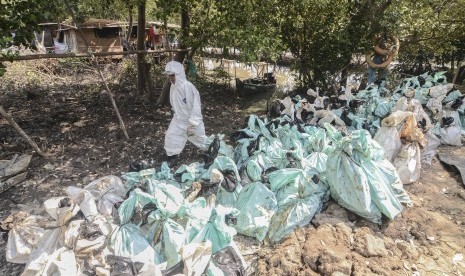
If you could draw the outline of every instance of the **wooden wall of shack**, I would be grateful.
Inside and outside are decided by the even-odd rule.
[[[81,28],[85,39],[89,45],[91,52],[118,52],[123,51],[122,37],[119,36],[115,37],[97,37],[96,34],[95,28]],[[77,44],[76,51],[84,53],[87,52],[87,48],[83,39],[79,34],[76,34],[76,38]],[[121,29],[118,27],[111,27],[114,28]]]

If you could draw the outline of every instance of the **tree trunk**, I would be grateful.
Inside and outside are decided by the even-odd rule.
[[[138,0],[138,16],[137,39],[137,50],[145,50],[145,7],[146,3],[145,0]],[[146,91],[145,68],[145,54],[137,54],[137,88],[138,94],[142,94]]]
[[[179,46],[180,49],[187,49],[186,41],[189,36],[189,32],[190,18],[188,9],[186,4],[184,4],[181,10],[181,28]],[[171,84],[170,79],[166,78],[162,91],[156,103],[156,106],[163,105],[169,105],[169,93]],[[176,52],[175,56],[174,56],[173,60],[183,63],[187,53],[188,52]]]
[[[131,3],[128,8],[129,16],[129,24],[127,33],[126,40],[128,43],[128,45],[131,37],[131,36],[133,24],[133,18],[132,14],[133,6]]]

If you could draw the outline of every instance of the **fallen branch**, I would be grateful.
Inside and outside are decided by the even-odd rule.
[[[7,121],[31,146],[39,155],[43,157],[47,157],[40,149],[36,143],[19,127],[10,114],[7,113],[1,105],[0,108],[0,113]]]

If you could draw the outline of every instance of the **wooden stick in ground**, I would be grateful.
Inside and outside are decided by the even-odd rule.
[[[2,106],[0,106],[0,113],[15,130],[23,137],[38,154],[43,157],[46,157],[46,155],[42,152],[38,146],[17,124],[14,120],[12,116],[6,112]]]
[[[98,72],[100,76],[101,80],[105,87],[108,95],[115,111],[119,121],[120,127],[124,134],[126,139],[129,139],[129,137],[124,123],[122,119],[112,93],[106,81],[102,72],[98,66],[97,60],[91,51],[88,43],[80,27],[77,23],[77,21],[74,13],[69,5],[67,0],[63,0],[67,9],[72,17],[73,21],[76,26],[78,31],[86,46],[89,55],[94,64],[94,65]]]
[[[456,84],[455,83],[458,77],[458,75],[460,71],[461,66],[461,62],[460,60],[457,64],[456,74],[455,72],[454,77],[452,83],[452,84]]]

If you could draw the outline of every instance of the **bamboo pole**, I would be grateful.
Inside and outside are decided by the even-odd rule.
[[[14,120],[12,116],[6,112],[4,108],[0,105],[0,113],[15,130],[26,140],[29,144],[39,155],[43,157],[47,157],[41,150],[35,142],[24,132]]]
[[[74,58],[89,57],[89,53],[69,53],[67,54],[39,54],[18,56],[8,57],[0,57],[0,62],[8,61],[13,62],[13,61],[30,60],[42,59],[65,58]],[[150,54],[160,54],[168,52],[188,52],[188,49],[174,49],[170,50],[136,50],[132,51],[112,52],[96,52],[91,55],[98,56],[112,56],[131,55],[143,53]]]
[[[96,59],[94,53],[91,52],[90,49],[89,45],[83,33],[81,28],[77,25],[77,21],[73,11],[72,10],[67,1],[68,0],[63,0],[66,6],[66,7],[71,15],[75,25],[76,25],[79,32],[85,44],[88,51],[88,54],[92,61],[100,76],[101,80],[105,87],[108,95],[115,111],[118,119],[119,121],[120,127],[124,134],[126,139],[129,139],[129,137],[123,120],[122,119],[115,101],[114,100],[113,94],[108,86],[103,74],[99,67]]]

